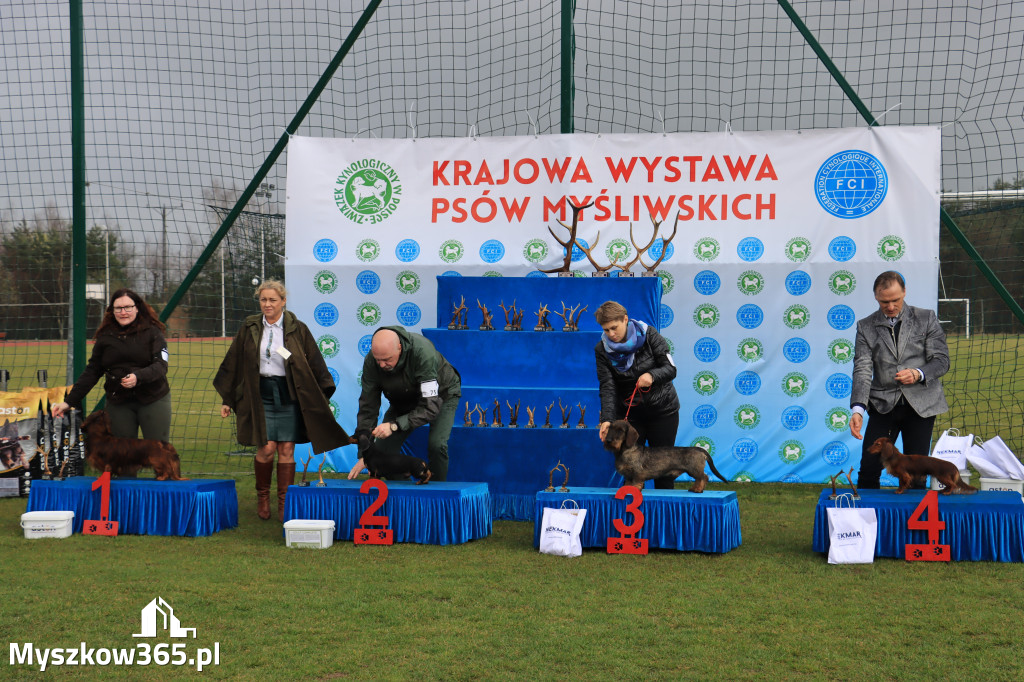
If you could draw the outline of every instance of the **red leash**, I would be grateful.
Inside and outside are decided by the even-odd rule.
[[[641,393],[645,393],[651,391],[651,386],[645,389],[641,389],[638,381],[633,392],[628,400],[627,405],[627,411],[624,419],[628,420],[629,411],[634,404],[633,399],[638,391],[641,391]]]

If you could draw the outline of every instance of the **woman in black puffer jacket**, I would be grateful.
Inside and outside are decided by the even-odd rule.
[[[106,410],[109,415],[113,436],[137,439],[140,426],[144,438],[169,442],[172,410],[167,378],[168,354],[163,325],[151,307],[136,293],[128,288],[115,291],[95,336],[95,343],[89,362],[64,402],[52,406],[52,416],[59,417],[71,406],[77,407],[97,382],[105,375]]]
[[[677,372],[665,340],[654,328],[641,321],[629,319],[625,308],[617,302],[607,301],[595,311],[595,316],[604,333],[595,350],[597,374],[600,388],[601,407],[599,437],[603,441],[610,423],[615,420],[625,419],[628,409],[628,421],[639,433],[638,445],[661,446],[674,446],[678,429],[680,404],[673,383]],[[674,489],[674,477],[655,478],[655,487],[661,489]]]

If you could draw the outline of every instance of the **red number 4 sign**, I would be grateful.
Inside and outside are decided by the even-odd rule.
[[[946,523],[939,518],[937,491],[932,490],[927,492],[925,496],[908,520],[907,526],[908,530],[927,530],[928,544],[905,544],[905,560],[910,561],[950,561],[950,545],[939,545],[939,533],[946,528]],[[927,511],[928,521],[921,520],[922,515]]]

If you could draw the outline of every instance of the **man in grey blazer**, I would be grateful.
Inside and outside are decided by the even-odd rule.
[[[858,487],[865,489],[878,489],[882,466],[879,457],[866,451],[877,438],[885,436],[895,439],[902,433],[904,453],[928,455],[935,416],[948,410],[940,378],[949,370],[949,355],[944,333],[933,311],[904,305],[905,285],[903,277],[895,271],[885,271],[876,278],[873,289],[880,310],[858,321],[855,347],[850,428],[852,436],[863,441]],[[869,417],[866,432],[861,434],[865,412]]]

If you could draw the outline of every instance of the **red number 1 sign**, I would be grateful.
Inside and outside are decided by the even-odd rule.
[[[928,544],[905,544],[905,560],[910,561],[950,561],[950,545],[939,545],[939,532],[947,527],[945,522],[940,520],[939,515],[937,491],[929,490],[909,519],[907,524],[908,530],[926,530],[928,535]],[[928,521],[922,521],[921,517],[927,510],[928,516]]]
[[[378,490],[378,498],[364,511],[359,520],[359,525],[354,532],[353,544],[388,545],[393,545],[393,531],[389,527],[389,516],[378,516],[374,513],[382,507],[388,496],[388,489],[385,483],[378,479],[368,479],[360,486],[360,493],[367,494],[371,488]],[[383,526],[383,528],[372,528],[368,526]]]
[[[642,491],[634,486],[624,485],[617,490],[615,498],[621,500],[628,495],[632,497],[631,502],[627,504],[625,511],[633,515],[633,522],[628,525],[618,518],[612,520],[616,530],[620,533],[621,537],[610,536],[607,540],[607,554],[648,554],[648,539],[634,537],[644,525],[645,517],[639,507],[643,501]]]
[[[118,522],[109,520],[110,494],[110,471],[103,473],[92,485],[91,490],[101,489],[101,501],[100,520],[84,520],[82,533],[86,535],[118,536]]]

